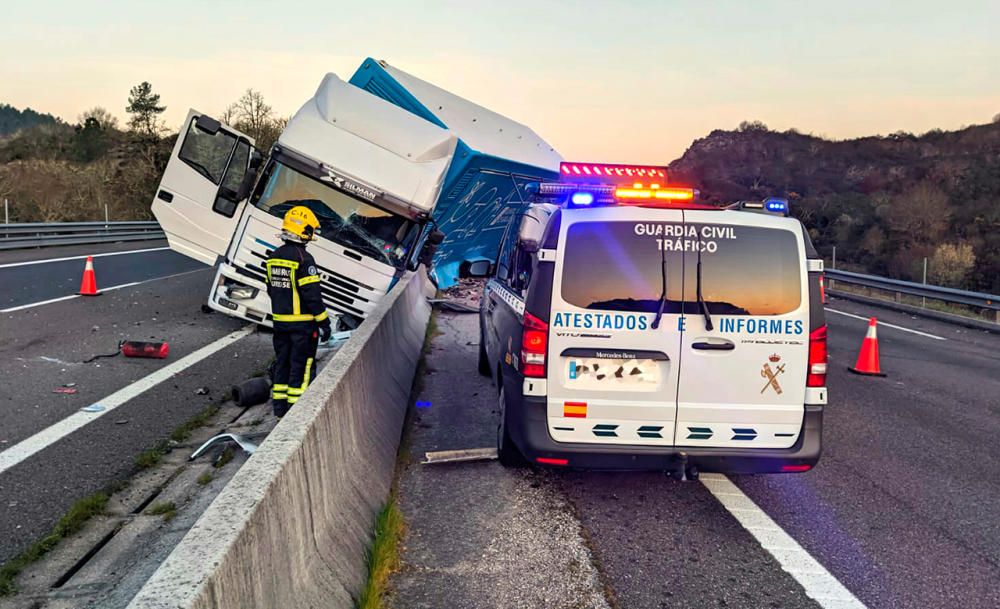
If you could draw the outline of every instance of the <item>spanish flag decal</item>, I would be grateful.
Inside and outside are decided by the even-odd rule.
[[[586,418],[587,414],[587,406],[586,402],[564,402],[564,417],[582,418]]]

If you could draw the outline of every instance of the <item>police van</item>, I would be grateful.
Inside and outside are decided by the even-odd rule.
[[[743,202],[724,208],[696,203],[696,190],[667,186],[665,167],[561,163],[561,181],[534,185],[529,206],[507,229],[495,260],[466,260],[459,270],[464,277],[490,277],[481,300],[479,371],[495,380],[499,398],[498,452],[503,465],[535,464],[604,469],[657,469],[692,478],[700,471],[739,473],[806,472],[820,457],[823,408],[826,401],[826,330],[821,289],[822,264],[801,222],[788,216],[788,201]]]

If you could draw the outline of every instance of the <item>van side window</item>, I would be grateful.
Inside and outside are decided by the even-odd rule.
[[[221,182],[236,144],[236,136],[222,129],[213,134],[203,131],[196,126],[196,118],[192,118],[180,151],[178,155],[180,159],[218,186]]]

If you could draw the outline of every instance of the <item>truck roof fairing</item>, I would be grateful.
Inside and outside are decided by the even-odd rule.
[[[396,105],[349,84],[332,73],[327,73],[313,97],[307,101],[291,119],[279,138],[278,145],[316,159],[322,159],[324,164],[350,177],[357,178],[395,197],[412,203],[413,207],[428,213],[434,209],[457,144],[457,137],[449,131],[418,117]]]

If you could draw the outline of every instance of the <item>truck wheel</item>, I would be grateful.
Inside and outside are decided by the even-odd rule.
[[[241,408],[245,408],[266,402],[270,397],[271,382],[265,377],[259,377],[250,379],[238,385],[234,385],[231,390],[234,402]]]
[[[513,442],[510,437],[506,423],[507,412],[505,391],[502,386],[502,380],[499,380],[501,387],[499,394],[499,419],[497,437],[497,443],[498,459],[502,466],[510,468],[518,468],[526,466],[527,462],[517,447]]]
[[[482,329],[482,324],[480,324],[480,336],[478,362],[478,371],[480,375],[487,377],[491,377],[492,370],[488,360],[488,358],[485,346],[484,333]]]

